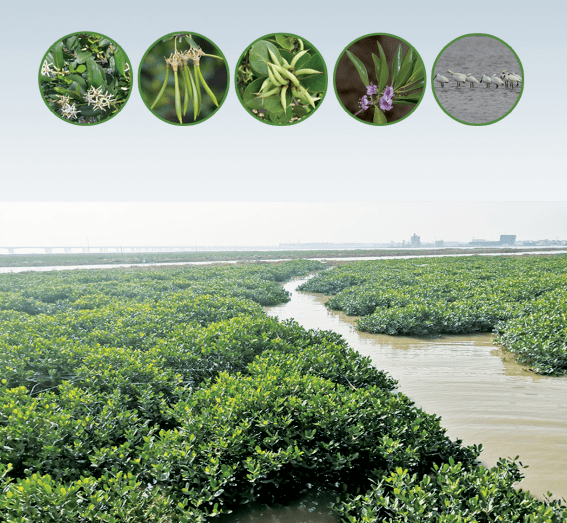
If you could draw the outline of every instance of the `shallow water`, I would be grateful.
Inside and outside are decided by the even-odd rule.
[[[513,458],[518,455],[523,464],[530,467],[524,471],[526,478],[519,487],[541,497],[551,490],[555,497],[567,497],[567,378],[553,378],[540,376],[525,370],[499,351],[492,343],[492,335],[485,334],[454,336],[426,339],[368,334],[356,331],[354,327],[355,319],[339,312],[329,311],[324,305],[326,298],[320,295],[294,291],[304,280],[296,280],[285,285],[286,290],[293,292],[291,302],[266,309],[269,314],[284,319],[293,318],[306,328],[332,330],[341,334],[351,346],[366,356],[370,356],[374,364],[398,380],[400,389],[427,412],[440,415],[450,437],[463,439],[465,444],[483,443],[484,450],[480,457],[485,465],[493,466],[500,456]]]
[[[487,88],[485,83],[475,84],[475,87],[470,87],[468,81],[465,86],[458,87],[456,82],[447,70],[466,74],[470,73],[480,82],[484,74],[490,77],[495,73],[500,77],[503,70],[517,73],[523,78],[523,71],[516,57],[508,47],[499,41],[489,37],[477,36],[471,36],[462,39],[450,45],[440,56],[436,64],[434,74],[439,74],[448,78],[450,82],[443,87],[438,81],[433,82],[436,97],[444,109],[452,116],[467,123],[480,124],[492,122],[500,118],[510,111],[520,96],[523,84],[514,88],[506,88],[503,84],[497,88],[493,85]]]

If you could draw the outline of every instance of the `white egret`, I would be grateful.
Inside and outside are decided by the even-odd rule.
[[[490,87],[492,81],[491,77],[488,76],[483,74],[482,79],[479,81],[482,83],[484,82],[486,86],[486,87]]]
[[[496,84],[497,89],[500,85],[504,85],[504,83],[501,78],[498,77],[496,73],[491,77],[492,83]]]
[[[508,75],[508,79],[512,84],[512,88],[513,86],[514,88],[513,83],[516,82],[516,87],[518,87],[520,82],[522,82],[522,80],[520,76],[513,73],[512,73]]]
[[[450,70],[447,70],[448,74],[449,72],[457,82],[457,87],[461,86],[460,85],[460,83],[465,83],[467,77],[465,74],[461,73],[454,73]]]
[[[466,81],[469,82],[469,86],[471,87],[475,87],[475,83],[479,85],[479,81],[473,76],[472,77],[472,73],[469,73],[466,78]]]
[[[434,82],[435,80],[439,82],[440,82],[442,87],[444,87],[444,84],[449,82],[448,78],[444,76],[437,74],[436,74],[434,78]]]

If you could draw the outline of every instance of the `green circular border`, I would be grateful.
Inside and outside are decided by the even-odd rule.
[[[485,33],[468,33],[470,34],[463,35],[454,39],[445,46],[439,53],[434,62],[431,72],[431,89],[437,103],[444,113],[457,122],[466,125],[477,127],[491,125],[501,120],[507,116],[513,111],[523,95],[524,85],[524,69],[521,60],[511,46],[501,39],[495,36]],[[514,104],[507,113],[493,121],[482,123],[470,123],[459,119],[451,115],[442,105],[436,95],[433,79],[436,65],[441,55],[450,45],[459,40],[471,36],[483,36],[492,38],[500,42],[510,49],[516,58],[521,69],[522,73],[522,85],[519,96]]]
[[[293,33],[285,32],[273,32],[260,37],[249,44],[241,54],[236,63],[234,79],[237,97],[243,108],[255,119],[261,123],[281,128],[288,127],[302,123],[315,114],[316,112],[321,106],[327,96],[329,79],[328,70],[325,59],[316,46],[312,45],[311,41]],[[323,94],[323,96],[315,110],[300,120],[295,122],[282,125],[260,118],[247,108],[242,101],[238,88],[237,81],[237,74],[238,68],[242,60],[249,48],[259,41],[275,35],[286,35],[304,40],[310,44],[320,55],[324,66],[325,73],[327,80],[327,86]]]
[[[203,123],[215,115],[216,115],[224,103],[228,95],[230,88],[230,69],[225,56],[219,46],[210,39],[199,33],[187,31],[177,31],[166,34],[154,41],[148,48],[141,59],[138,74],[138,90],[141,98],[144,104],[153,116],[166,123],[180,127],[187,127]],[[154,46],[165,38],[180,34],[188,34],[197,36],[207,41],[217,48],[224,61],[227,73],[227,85],[225,93],[219,103],[217,108],[209,115],[201,120],[187,123],[179,123],[167,120],[157,115],[153,112],[145,101],[141,91],[141,82],[140,80],[142,65],[148,53]]]
[[[413,114],[417,109],[423,100],[427,87],[427,77],[424,73],[424,84],[421,98],[420,99],[410,113],[395,121],[384,124],[378,124],[358,119],[351,113],[346,108],[343,104],[338,94],[336,84],[336,75],[340,59],[342,58],[350,46],[364,38],[375,36],[390,36],[404,43],[416,51],[425,73],[426,70],[424,62],[416,48],[404,39],[392,34],[386,33],[370,33],[357,38],[349,43],[342,51],[337,59],[334,70],[333,77],[333,86],[337,100],[344,111],[352,118],[360,123],[374,127],[384,127],[394,125],[401,122]]]
[[[101,33],[90,31],[77,31],[58,39],[49,47],[47,52],[43,56],[39,67],[38,78],[38,84],[41,97],[50,112],[56,116],[61,120],[67,123],[81,127],[91,127],[108,122],[117,116],[122,111],[129,101],[133,88],[133,64],[123,47],[118,44],[115,40]],[[130,64],[131,76],[131,85],[125,101],[121,108],[113,115],[103,121],[87,124],[80,124],[82,123],[72,121],[56,113],[46,102],[41,85],[41,70],[45,59],[51,48],[60,41],[79,34],[87,34],[96,36],[106,38],[122,49],[125,54],[129,64]]]

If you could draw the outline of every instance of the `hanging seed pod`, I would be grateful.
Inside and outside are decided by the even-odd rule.
[[[218,103],[216,98],[215,96],[207,84],[201,72],[200,67],[196,66],[196,71],[199,76],[200,81],[202,84],[205,90],[215,105],[218,107]]]
[[[170,67],[168,62],[166,65],[166,72],[164,82],[161,89],[153,103],[150,109],[153,109],[163,95],[167,86],[169,75],[169,73]]]

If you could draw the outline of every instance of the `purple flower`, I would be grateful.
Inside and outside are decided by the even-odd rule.
[[[394,94],[394,90],[392,86],[387,86],[384,91],[383,96],[391,100],[393,98]]]
[[[367,86],[367,95],[370,96],[376,94],[377,94],[377,86],[371,83],[371,84]]]
[[[383,111],[387,111],[392,109],[392,99],[387,97],[384,95],[380,100],[379,106]]]
[[[360,101],[363,110],[367,110],[369,107],[371,103],[371,101],[366,95],[361,98],[361,103]]]

